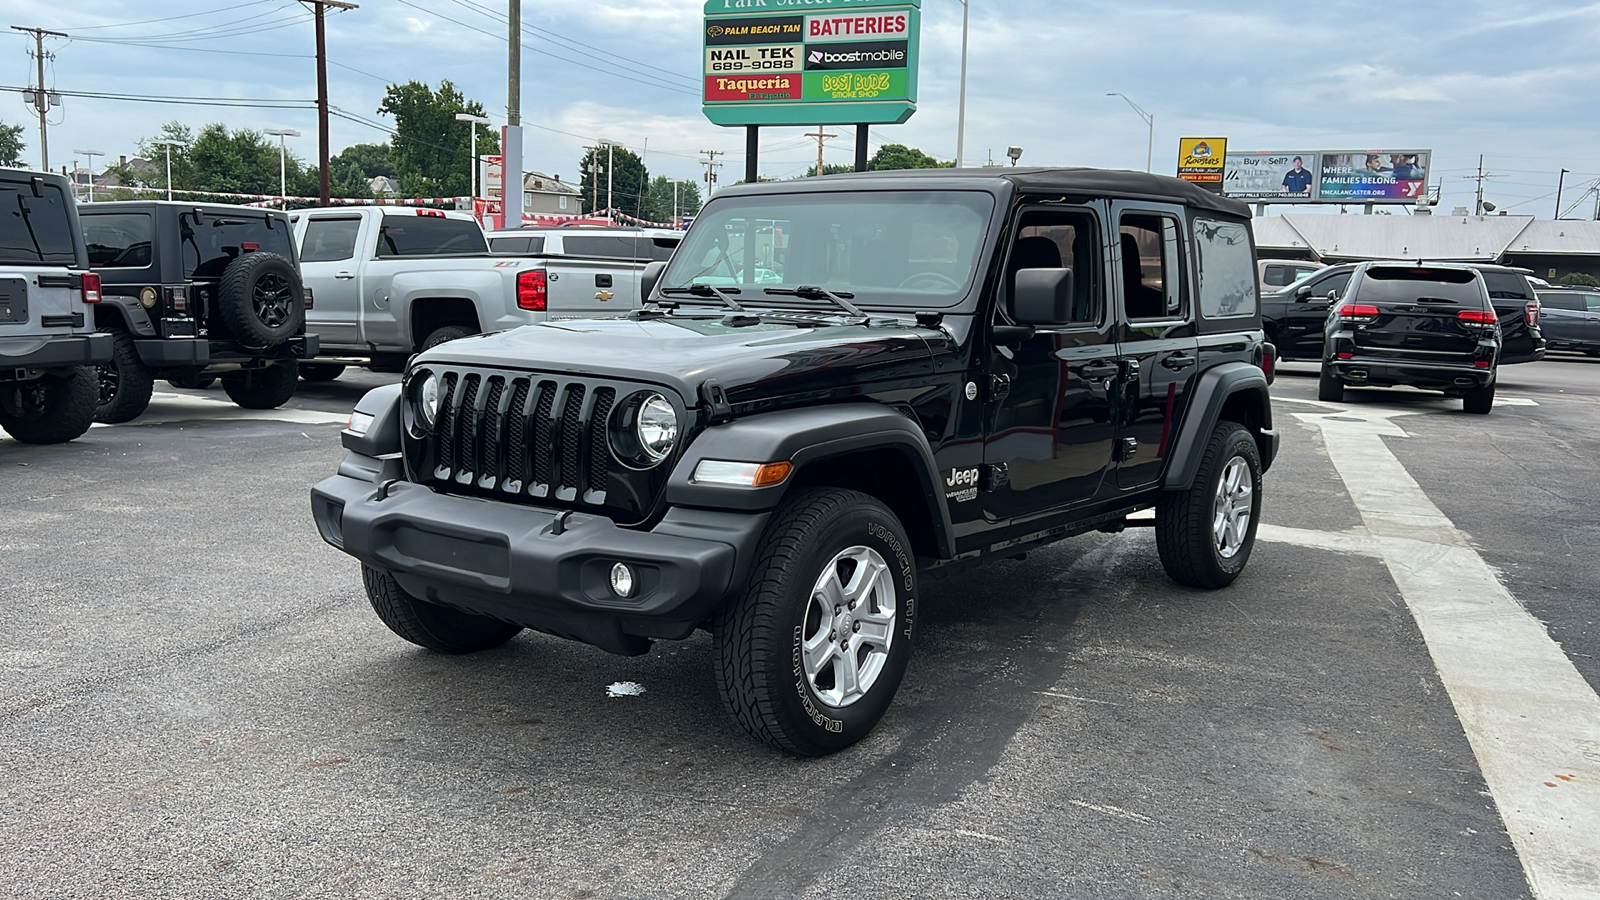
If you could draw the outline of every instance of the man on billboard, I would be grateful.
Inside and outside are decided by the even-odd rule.
[[[1424,179],[1424,169],[1417,164],[1417,154],[1391,154],[1390,158],[1393,169],[1393,177],[1398,181],[1417,181]]]
[[[1303,168],[1303,159],[1299,156],[1295,156],[1292,161],[1292,168],[1285,175],[1281,185],[1283,192],[1291,194],[1309,194],[1313,174]]]

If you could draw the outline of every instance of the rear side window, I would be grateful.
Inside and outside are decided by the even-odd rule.
[[[76,243],[70,222],[68,200],[58,186],[52,183],[43,183],[39,196],[34,195],[32,182],[0,180],[0,262],[69,265],[77,264]]]
[[[1266,267],[1263,279],[1265,285],[1271,287],[1281,287],[1287,285],[1304,273],[1287,266],[1277,265],[1271,265]]]
[[[1122,215],[1119,226],[1124,306],[1127,319],[1179,319],[1185,316],[1181,278],[1181,251],[1178,223],[1170,217],[1143,213]]]
[[[1248,226],[1239,223],[1197,218],[1194,222],[1194,252],[1198,278],[1200,311],[1203,317],[1213,319],[1256,315],[1257,309],[1257,292],[1256,271]]]
[[[80,224],[84,234],[90,267],[95,268],[141,268],[149,266],[152,261],[153,217],[148,213],[114,213],[110,214],[80,214]]]
[[[228,264],[243,253],[256,251],[277,253],[292,261],[295,257],[286,218],[276,218],[268,228],[268,217],[202,211],[181,214],[179,222],[185,278],[219,278]]]
[[[344,218],[313,218],[307,223],[301,246],[301,262],[348,260],[354,257],[360,222],[360,217]]]
[[[481,229],[475,221],[436,216],[423,216],[385,215],[382,220],[377,251],[379,258],[455,254],[488,253],[488,245]]]
[[[1538,297],[1542,305],[1547,308],[1577,311],[1582,311],[1586,309],[1584,295],[1576,293],[1560,292],[1540,293]]]
[[[1358,287],[1357,302],[1376,304],[1414,304],[1420,302],[1446,302],[1472,308],[1482,308],[1484,303],[1477,273],[1467,270],[1385,267],[1375,267],[1367,270]]]
[[[648,250],[640,247],[641,240],[638,236],[584,235],[580,236],[564,236],[563,241],[563,249],[566,255],[610,259],[624,259],[631,260],[643,258],[649,259]],[[641,250],[647,255],[641,257]]]
[[[1482,272],[1484,282],[1492,299],[1534,300],[1534,293],[1523,275],[1512,272]]]
[[[544,251],[545,237],[502,237],[489,239],[490,252],[506,254],[538,254]]]

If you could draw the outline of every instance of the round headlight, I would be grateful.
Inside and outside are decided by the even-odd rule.
[[[653,464],[664,460],[672,450],[678,434],[678,419],[672,404],[660,394],[651,394],[639,405],[635,428],[641,450]]]
[[[437,421],[441,401],[440,392],[440,380],[436,373],[429,372],[417,392],[417,412],[420,419],[426,428],[432,429]]]

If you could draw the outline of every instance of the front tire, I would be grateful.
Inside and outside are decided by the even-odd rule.
[[[1168,575],[1177,583],[1214,590],[1231,584],[1244,569],[1252,550],[1259,522],[1261,466],[1259,451],[1252,433],[1238,423],[1219,422],[1208,443],[1193,484],[1188,491],[1164,495],[1156,506],[1156,532],[1158,553]]]
[[[1488,414],[1493,407],[1495,396],[1495,384],[1491,383],[1483,387],[1470,389],[1463,394],[1463,407],[1465,412],[1478,415]]]
[[[330,382],[339,378],[346,368],[345,364],[331,363],[300,363],[299,368],[299,376],[309,382]]]
[[[33,380],[0,384],[0,428],[17,440],[28,444],[52,444],[68,442],[84,434],[93,423],[96,406],[98,380],[96,367],[74,367],[67,374],[49,374]]]
[[[298,361],[292,360],[286,363],[271,364],[263,368],[229,372],[220,376],[224,390],[238,407],[249,409],[272,409],[280,407],[292,397],[298,377]]]
[[[153,392],[154,372],[144,365],[130,335],[123,331],[112,331],[113,351],[111,359],[97,368],[98,382],[97,407],[94,416],[96,421],[109,424],[128,422],[138,417],[147,409]]]
[[[1341,403],[1344,399],[1344,384],[1326,363],[1323,363],[1319,374],[1318,399],[1324,402]]]
[[[864,738],[882,718],[900,684],[910,658],[916,608],[917,575],[910,543],[896,516],[876,498],[849,489],[807,489],[787,500],[773,515],[758,546],[745,592],[717,615],[712,627],[720,693],[726,707],[750,734],[775,747],[799,755],[818,756],[842,750]]]
[[[431,332],[421,346],[420,350],[425,351],[444,343],[480,333],[475,329],[469,326],[457,325],[446,325],[438,328]]]
[[[467,613],[423,601],[406,592],[388,572],[362,565],[362,579],[371,604],[381,621],[395,634],[417,645],[436,652],[455,655],[477,652],[500,646],[518,634],[522,628],[487,617]]]

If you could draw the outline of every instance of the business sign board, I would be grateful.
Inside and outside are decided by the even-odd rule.
[[[1179,152],[1178,177],[1211,191],[1221,193],[1223,184],[1224,162],[1227,155],[1227,138],[1181,138]]]
[[[900,124],[916,111],[921,0],[710,0],[705,4],[703,109],[709,120],[718,125],[813,125]]]
[[[1412,203],[1426,194],[1431,150],[1339,151],[1293,150],[1289,151],[1233,151],[1227,155],[1223,185],[1225,196],[1250,202],[1295,203]]]
[[[1242,200],[1284,202],[1314,202],[1316,198],[1317,173],[1321,157],[1320,151],[1309,150],[1269,152],[1235,150],[1227,156],[1222,190],[1226,196]]]

